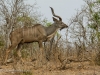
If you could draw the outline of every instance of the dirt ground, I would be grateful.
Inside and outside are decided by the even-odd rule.
[[[18,63],[17,64],[9,63],[7,66],[3,65],[0,66],[0,75],[100,75],[100,66],[92,66],[94,65],[89,62],[71,62],[70,64],[66,64],[66,68],[64,69],[60,69],[60,65],[62,64],[60,64],[56,62],[57,63],[49,62],[45,65],[41,67],[43,68],[36,68],[34,67],[34,63],[32,62],[28,62],[24,64],[23,65]]]

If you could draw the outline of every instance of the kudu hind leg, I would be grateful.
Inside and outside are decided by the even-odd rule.
[[[4,64],[8,63],[7,62],[7,60],[8,56],[12,49],[13,49],[17,46],[13,45],[15,46],[11,45],[8,49],[6,49],[5,59],[4,60]]]

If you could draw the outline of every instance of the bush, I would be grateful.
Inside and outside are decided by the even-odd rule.
[[[1,40],[0,42],[0,46],[4,46],[4,44]]]
[[[96,57],[95,60],[95,64],[99,65],[100,67],[100,52],[99,52]]]
[[[31,71],[25,71],[20,75],[33,75]]]

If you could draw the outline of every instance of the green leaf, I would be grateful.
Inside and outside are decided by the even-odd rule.
[[[98,3],[100,3],[100,0],[97,0]]]

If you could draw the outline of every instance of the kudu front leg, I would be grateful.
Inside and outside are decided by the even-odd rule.
[[[40,63],[45,64],[46,62],[45,53],[43,49],[42,41],[40,41],[39,44],[39,58],[38,56]]]
[[[54,36],[50,41],[50,47],[47,51],[46,58],[49,62],[52,58],[51,59],[52,56],[52,52],[53,48],[52,50],[53,46]]]
[[[7,59],[10,52],[10,48],[6,49],[6,50],[4,62],[5,65],[7,65]]]
[[[4,62],[4,64],[8,65],[7,64],[7,62],[8,56],[12,49],[16,47],[17,46],[12,46],[12,45],[7,49],[6,50]]]

